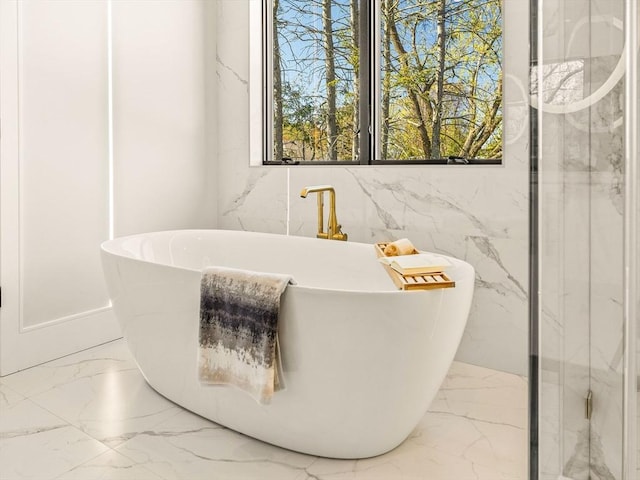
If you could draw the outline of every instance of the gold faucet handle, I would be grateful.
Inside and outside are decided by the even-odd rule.
[[[332,239],[335,240],[339,240],[346,241],[348,237],[348,234],[342,232],[340,223],[337,226],[337,232],[332,235]]]

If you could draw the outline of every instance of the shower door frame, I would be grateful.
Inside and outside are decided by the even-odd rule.
[[[625,87],[625,118],[624,145],[625,171],[624,194],[625,198],[624,211],[624,263],[625,267],[623,284],[624,294],[623,301],[624,321],[624,347],[623,438],[622,464],[623,472],[623,480],[632,480],[637,473],[637,405],[638,386],[637,381],[637,326],[640,321],[639,264],[640,195],[638,191],[640,187],[640,148],[639,141],[640,129],[639,64],[638,60],[640,44],[640,25],[638,4],[637,0],[625,0],[625,64],[626,68]]]

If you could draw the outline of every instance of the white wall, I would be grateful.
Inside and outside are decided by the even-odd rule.
[[[215,176],[215,163],[209,157],[210,149],[215,148],[215,125],[207,125],[206,101],[215,85],[215,78],[207,75],[207,65],[212,46],[207,41],[211,39],[214,20],[211,16],[213,11],[206,1],[170,0],[162,1],[128,0],[124,2],[113,2],[113,93],[115,181],[115,236],[147,231],[180,228],[210,227],[215,225],[216,200],[215,191],[212,187]]]
[[[286,233],[288,220],[292,235],[314,236],[316,225],[315,201],[300,199],[299,192],[304,185],[329,183],[336,187],[338,217],[350,240],[370,243],[408,236],[419,248],[446,253],[469,261],[476,269],[476,292],[466,332],[458,353],[459,360],[522,374],[527,372],[528,298],[528,179],[529,153],[528,126],[528,93],[529,29],[528,0],[510,0],[504,3],[505,31],[505,84],[504,88],[505,140],[504,166],[301,167],[249,167],[249,52],[247,23],[250,5],[260,5],[259,1],[219,0],[218,7],[217,61],[219,82],[218,112],[219,116],[219,201],[218,222],[224,228]],[[287,197],[288,180],[291,193]]]
[[[24,326],[29,327],[50,320],[106,306],[108,301],[100,270],[100,263],[95,246],[108,235],[108,141],[107,88],[106,9],[97,3],[66,2],[59,3],[26,1],[18,8],[19,36],[19,91],[20,221]]]
[[[2,63],[0,82],[0,114],[2,118],[2,136],[0,140],[0,277],[3,299],[0,315],[0,374],[5,374],[116,337],[119,333],[112,315],[102,276],[98,246],[109,232],[108,187],[108,147],[107,14],[106,3],[71,0],[56,2],[25,0],[0,2],[0,56]]]
[[[0,206],[0,279],[4,299],[0,313],[0,373],[5,374],[115,338],[120,334],[111,311],[100,264],[99,246],[113,230],[116,236],[152,230],[216,226],[215,163],[209,159],[215,149],[215,119],[206,113],[215,99],[215,73],[207,59],[214,53],[215,8],[205,0],[149,1],[1,0],[0,48],[2,53],[0,175],[2,186]],[[113,162],[110,162],[110,128],[112,123]],[[110,18],[113,42],[109,43]]]

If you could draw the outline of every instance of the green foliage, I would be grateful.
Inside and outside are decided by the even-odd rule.
[[[381,46],[382,76],[379,101],[382,105],[382,129],[389,133],[377,140],[385,142],[386,159],[423,159],[437,152],[439,157],[456,156],[471,158],[502,158],[502,24],[501,0],[381,0],[382,18]],[[279,60],[282,67],[283,142],[285,155],[302,160],[326,160],[330,142],[336,145],[339,159],[353,159],[357,129],[354,118],[360,93],[358,89],[359,50],[351,29],[352,0],[333,0],[333,38],[336,78],[331,83],[324,80],[322,5],[326,0],[280,0],[281,17],[277,27],[282,54]],[[327,138],[330,112],[335,116],[338,138]],[[327,104],[327,90],[335,86],[337,96],[335,107]],[[442,45],[438,43],[438,19],[443,26]]]

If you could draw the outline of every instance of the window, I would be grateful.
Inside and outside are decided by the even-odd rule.
[[[266,0],[263,7],[266,46],[264,75],[266,96],[263,110],[268,127],[264,139],[270,156],[263,163],[349,163],[366,164],[401,163],[502,163],[502,0]]]

